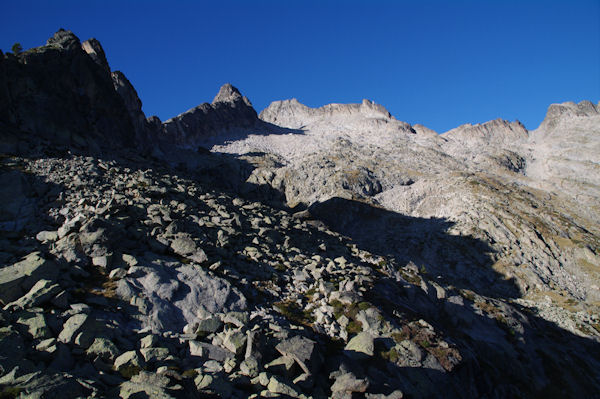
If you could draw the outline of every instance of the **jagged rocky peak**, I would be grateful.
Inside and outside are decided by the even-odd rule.
[[[219,103],[235,104],[241,101],[248,107],[252,107],[252,105],[248,98],[242,95],[238,89],[229,83],[227,83],[222,86],[217,94],[212,101],[212,105]]]
[[[356,121],[363,121],[368,119],[389,122],[396,120],[388,111],[384,106],[375,103],[364,98],[361,103],[342,104],[336,103],[329,104],[316,108],[309,107],[299,102],[296,98],[288,100],[274,101],[267,108],[260,113],[259,118],[264,121],[275,124],[292,128],[302,126],[319,121],[327,121],[341,119]]]
[[[220,88],[212,103],[203,103],[177,116],[166,121],[163,125],[163,135],[166,140],[178,146],[191,147],[196,147],[208,140],[226,132],[232,132],[252,128],[259,122],[257,114],[249,100],[235,87],[228,83]]]
[[[58,47],[67,50],[74,50],[80,48],[81,44],[79,39],[72,31],[63,29],[61,28],[50,38],[47,40],[46,45],[49,46]]]
[[[108,71],[111,71],[104,51],[99,41],[94,38],[90,38],[82,43],[82,48],[97,64],[101,66]]]
[[[392,119],[393,117],[385,107],[379,104],[377,104],[372,101],[367,99],[363,99],[361,104],[360,111],[364,114],[370,117],[382,117],[386,119]]]
[[[528,138],[528,132],[524,125],[518,120],[512,122],[500,118],[486,122],[482,124],[465,124],[442,134],[442,137],[454,141],[475,143],[476,142],[482,142],[499,144],[504,143],[514,143]]]
[[[551,104],[548,108],[546,115],[539,128],[546,131],[550,131],[556,127],[562,119],[576,117],[587,117],[600,115],[600,102],[597,106],[590,101],[584,100],[577,104],[573,102],[566,102],[559,104]]]
[[[6,59],[0,64],[0,98],[0,104],[7,104],[6,112],[1,113],[3,119],[15,128],[59,143],[99,150],[103,146],[133,146],[135,141],[134,130],[129,116],[121,98],[114,88],[102,48],[97,41],[90,41],[84,46],[73,32],[61,29],[48,39],[45,45],[25,51],[17,57]]]

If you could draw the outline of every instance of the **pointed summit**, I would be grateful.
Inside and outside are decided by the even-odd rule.
[[[72,50],[82,47],[79,38],[72,32],[61,28],[50,38],[47,41],[46,45],[51,45],[56,46],[62,48],[66,50]]]
[[[95,62],[106,70],[110,72],[110,68],[108,63],[106,57],[105,53],[99,41],[94,38],[90,38],[82,43],[82,47],[85,52],[90,55],[90,56]]]
[[[258,121],[257,115],[250,101],[235,87],[228,83],[223,85],[211,103],[204,103],[166,121],[163,125],[165,136],[177,145],[193,147],[206,140],[217,136],[228,131],[238,131],[254,127]]]
[[[220,89],[218,93],[213,100],[212,103],[213,104],[220,102],[231,103],[243,98],[239,90],[229,83],[225,83]]]

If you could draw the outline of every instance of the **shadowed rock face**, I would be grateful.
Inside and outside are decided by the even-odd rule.
[[[240,93],[236,88],[229,84],[225,84],[221,88],[211,104],[204,103],[173,118],[166,121],[163,125],[164,139],[171,143],[186,147],[194,148],[204,141],[224,133],[237,131],[252,128],[259,123],[257,115],[249,100]]]
[[[110,72],[110,68],[104,51],[99,41],[95,38],[91,38],[83,42],[82,45],[83,50],[90,55],[90,56],[94,61],[105,69]]]
[[[80,41],[72,32],[60,30],[44,46],[31,49],[15,56],[4,57],[0,65],[0,103],[5,104],[3,120],[12,124],[20,129],[61,143],[93,148],[103,145],[132,146],[135,141],[132,123],[121,98],[114,90],[110,76],[105,69],[107,65],[100,47],[95,47],[90,42],[85,46],[91,49],[99,64],[83,50]]]

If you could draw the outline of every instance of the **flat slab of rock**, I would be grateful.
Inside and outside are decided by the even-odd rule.
[[[140,318],[144,327],[148,327],[155,333],[166,331],[181,331],[186,324],[192,325],[199,322],[199,311],[212,314],[246,309],[246,300],[242,293],[224,279],[210,275],[207,271],[192,265],[181,265],[177,267],[159,263],[155,263],[150,267],[136,267],[135,273],[118,281],[117,295],[128,301],[134,298],[145,298],[144,314]]]
[[[219,362],[223,362],[226,360],[235,356],[232,352],[214,345],[202,342],[196,341],[189,341],[190,353],[192,356],[196,356],[210,359],[215,360]]]
[[[0,301],[6,303],[11,302],[19,298],[33,287],[38,280],[45,279],[53,281],[56,280],[59,271],[57,266],[54,262],[44,259],[37,251],[28,255],[21,261],[7,267],[0,268]]]
[[[41,279],[29,291],[29,292],[17,300],[9,304],[4,308],[21,309],[38,306],[42,305],[60,292],[61,290],[60,286],[49,280]]]
[[[317,347],[316,342],[305,337],[299,336],[295,336],[291,338],[281,342],[276,346],[276,350],[284,356],[287,356],[295,360],[301,368],[307,373],[312,374],[318,371],[320,364],[320,357],[317,351]]]

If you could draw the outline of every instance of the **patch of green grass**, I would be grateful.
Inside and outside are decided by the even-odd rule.
[[[310,298],[311,297],[317,292],[317,288],[315,287],[313,287],[306,291],[305,296]]]
[[[346,327],[346,331],[350,334],[356,334],[362,331],[362,325],[360,322],[353,320],[351,320]]]
[[[408,282],[414,285],[420,285],[421,281],[421,278],[412,274],[404,272],[405,271],[399,270],[402,277],[403,278]]]
[[[185,370],[182,374],[182,377],[186,378],[190,378],[192,379],[196,377],[199,374],[197,370],[193,369],[187,369],[189,370]]]
[[[279,263],[274,266],[275,270],[282,272],[286,270],[286,268],[283,264]]]
[[[338,300],[332,300],[330,303],[334,310],[333,309],[334,316],[336,319],[336,320],[340,318],[344,313],[344,305]]]
[[[468,290],[461,290],[460,293],[461,296],[466,299],[470,300],[471,302],[475,302],[475,295],[472,291]]]
[[[305,309],[301,309],[297,303],[293,301],[282,301],[274,303],[275,308],[285,317],[292,322],[302,325],[306,326],[311,327],[314,322],[311,311]]]
[[[393,332],[391,335],[391,336],[395,343],[399,344],[400,343],[405,340],[409,338],[409,333],[403,329],[402,331]]]
[[[390,362],[395,363],[397,362],[399,358],[399,354],[395,348],[392,348],[388,351],[382,351],[379,353],[381,358],[385,360]]]
[[[120,369],[119,372],[123,378],[127,379],[128,380],[132,378],[133,376],[139,374],[140,370],[142,369],[138,366],[127,366]]]

